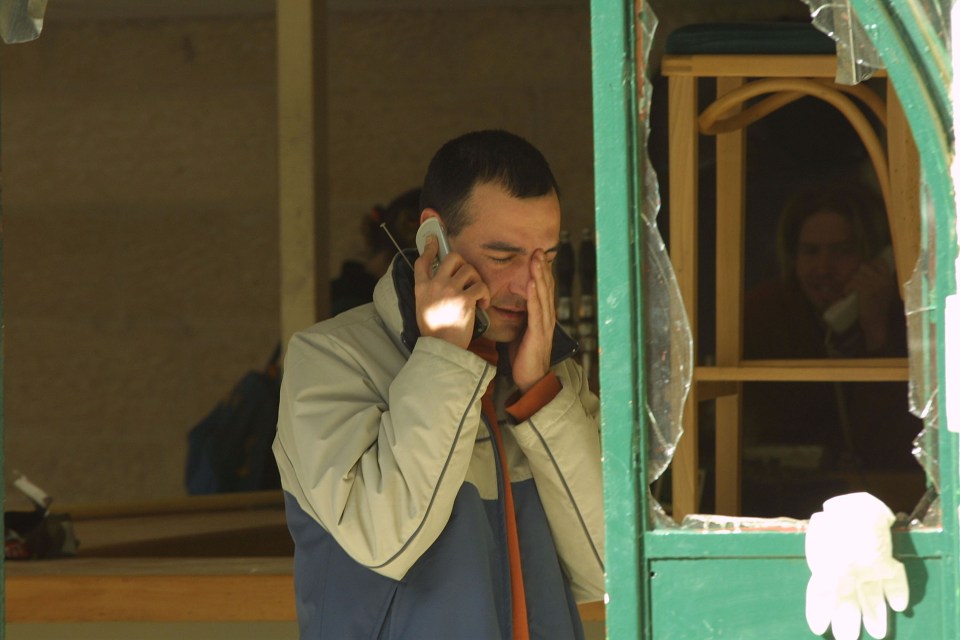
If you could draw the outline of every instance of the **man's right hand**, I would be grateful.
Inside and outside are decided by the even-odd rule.
[[[436,259],[439,246],[436,238],[430,235],[425,244],[423,253],[414,264],[416,310],[420,335],[440,338],[460,347],[466,349],[472,340],[476,309],[478,305],[485,309],[488,305],[490,298],[489,290],[474,267],[467,263],[460,254],[452,251],[443,259],[434,274],[432,266]]]

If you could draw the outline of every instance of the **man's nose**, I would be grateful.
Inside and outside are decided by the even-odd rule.
[[[527,287],[531,277],[531,267],[529,258],[522,260],[515,260],[510,276],[510,292],[526,300],[527,294]]]

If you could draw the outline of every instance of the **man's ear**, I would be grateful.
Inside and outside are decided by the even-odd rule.
[[[428,219],[433,217],[440,218],[439,213],[435,210],[431,208],[425,208],[421,213],[420,220],[420,224],[422,224]]]

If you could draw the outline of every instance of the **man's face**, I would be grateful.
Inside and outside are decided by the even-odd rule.
[[[467,203],[468,223],[457,235],[449,237],[451,247],[476,269],[490,290],[491,301],[487,311],[491,323],[483,336],[498,342],[513,342],[522,336],[526,323],[526,297],[527,285],[531,277],[531,259],[535,250],[541,249],[551,265],[558,249],[560,226],[560,203],[555,193],[533,198],[516,199],[496,183],[483,183],[475,186]]]
[[[842,215],[828,211],[821,211],[807,218],[800,230],[795,267],[797,277],[802,291],[818,311],[822,312],[844,297],[847,284],[860,267],[861,259],[855,244],[850,223]]]

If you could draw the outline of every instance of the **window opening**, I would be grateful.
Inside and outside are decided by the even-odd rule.
[[[642,272],[647,378],[645,405],[648,421],[647,481],[651,484],[651,518],[656,527],[704,530],[802,530],[804,523],[800,519],[772,517],[731,517],[704,513],[689,515],[679,526],[660,504],[669,500],[670,466],[682,433],[680,426],[684,400],[689,392],[694,363],[693,336],[670,260],[657,221],[660,205],[658,181],[648,154],[641,157],[644,200],[641,211],[644,243]],[[910,498],[894,500],[893,508],[901,513],[901,523],[917,527],[939,527],[941,520],[937,491],[938,472],[935,351],[931,353],[933,326],[929,300],[936,274],[936,266],[927,249],[933,243],[924,241],[914,270],[901,276],[909,365],[909,393],[903,405],[923,424],[914,424],[919,432],[900,457],[911,455],[918,461],[922,472],[911,477]],[[866,102],[869,120],[883,117],[870,100],[878,82],[870,79],[883,64],[846,1],[806,0],[815,26],[836,41],[837,63],[836,83],[841,84],[840,92]],[[647,76],[638,103],[641,135],[649,141],[652,85]],[[917,2],[944,43],[947,25],[936,2]],[[645,9],[643,42],[647,61],[657,19],[649,8]],[[855,151],[877,167],[874,146],[880,142],[868,140]],[[873,177],[877,193],[889,204],[889,186],[880,172]],[[933,219],[930,197],[921,190],[919,215],[926,220]],[[710,401],[701,404],[700,415],[708,423],[713,405]],[[759,98],[754,104],[780,109],[776,95],[765,102]],[[710,172],[704,169],[701,180],[702,193],[709,190]],[[836,492],[825,486],[825,497],[848,492],[838,486]],[[709,365],[711,354],[701,350],[700,357]],[[863,124],[853,123],[853,128],[862,134]],[[809,513],[818,510],[820,501],[812,508],[806,507]],[[709,315],[717,310],[700,307]],[[924,479],[931,485],[924,493]],[[782,110],[788,118],[790,107]],[[750,107],[741,111],[749,116]],[[824,452],[811,451],[814,457]],[[833,384],[835,391],[843,385]]]

